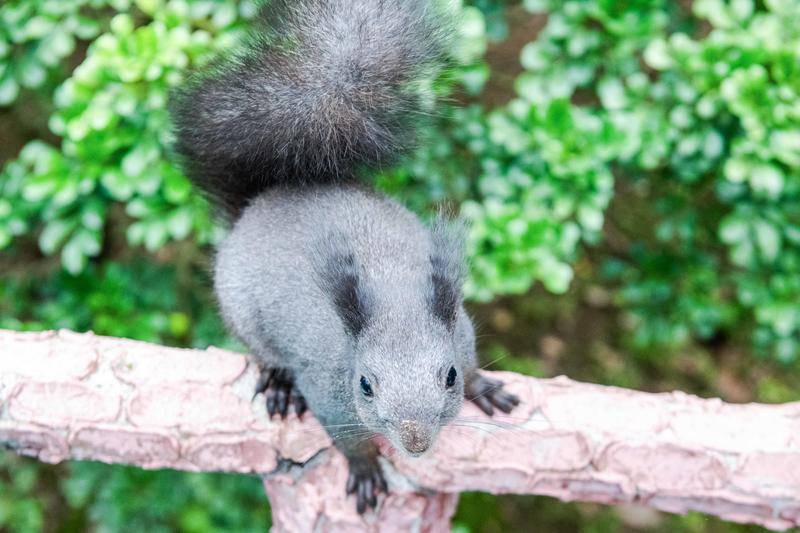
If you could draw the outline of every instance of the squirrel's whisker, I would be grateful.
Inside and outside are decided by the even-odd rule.
[[[508,356],[508,352],[495,359],[487,363],[480,367],[480,370],[486,369],[488,366],[492,365],[505,358]]]

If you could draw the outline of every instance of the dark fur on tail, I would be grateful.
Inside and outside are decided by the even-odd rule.
[[[435,70],[444,58],[445,32],[441,25],[442,15],[433,7],[435,0],[272,0],[262,9],[255,31],[240,53],[223,57],[188,80],[173,96],[170,108],[177,134],[176,149],[191,180],[229,215],[235,217],[248,201],[268,186],[324,183],[353,178],[359,169],[388,164],[409,147],[419,99],[412,84]]]

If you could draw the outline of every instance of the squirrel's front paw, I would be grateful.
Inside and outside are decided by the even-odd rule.
[[[464,395],[466,399],[473,402],[485,413],[490,416],[493,416],[495,407],[506,413],[510,413],[520,402],[517,396],[508,392],[503,389],[503,384],[501,381],[488,378],[481,375],[476,372],[467,382],[465,388]]]
[[[377,460],[377,449],[368,454],[348,458],[349,464],[349,474],[346,487],[346,494],[356,494],[356,507],[359,514],[363,514],[368,507],[376,508],[378,494],[388,492],[388,488],[380,465]]]
[[[293,406],[297,415],[301,416],[307,408],[305,400],[295,385],[293,373],[289,370],[282,368],[263,368],[256,385],[255,394],[265,393],[267,410],[270,418],[277,414],[284,418],[288,417],[289,407]]]

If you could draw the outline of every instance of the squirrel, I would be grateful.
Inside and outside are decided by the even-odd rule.
[[[191,76],[171,95],[170,110],[175,128],[175,149],[190,180],[211,199],[231,227],[215,253],[214,288],[226,326],[248,346],[262,371],[255,393],[265,392],[268,415],[286,417],[292,408],[299,416],[310,408],[349,463],[346,494],[355,494],[358,513],[377,506],[377,496],[388,491],[372,435],[383,435],[396,449],[415,457],[429,449],[440,429],[455,418],[466,397],[490,416],[496,408],[508,413],[520,402],[498,382],[477,372],[474,327],[462,304],[463,232],[441,219],[429,226],[397,202],[367,188],[359,177],[395,161],[413,145],[414,117],[420,115],[419,80],[436,73],[446,63],[449,34],[445,13],[425,0],[272,0],[259,11],[252,35],[239,53],[224,55]]]

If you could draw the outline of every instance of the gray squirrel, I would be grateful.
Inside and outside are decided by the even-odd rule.
[[[222,315],[231,331],[247,345],[263,371],[255,392],[265,392],[269,416],[286,417],[291,407],[299,416],[309,407],[350,463],[346,493],[355,494],[359,513],[376,506],[376,496],[388,489],[370,436],[382,434],[399,450],[416,457],[428,450],[442,426],[455,418],[466,396],[490,416],[496,408],[510,413],[519,399],[477,371],[474,328],[462,304],[462,235],[442,220],[428,227],[402,205],[363,186],[358,178],[394,161],[412,145],[415,118],[420,113],[417,83],[445,62],[449,31],[445,12],[426,0],[273,0],[261,9],[252,35],[241,52],[223,57],[193,76],[172,95],[170,106],[176,133],[176,150],[190,179],[214,202],[232,226],[216,254],[214,284]]]

